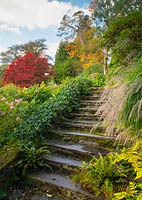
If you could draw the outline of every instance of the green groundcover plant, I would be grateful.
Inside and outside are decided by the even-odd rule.
[[[90,80],[82,78],[74,78],[76,79],[71,79],[66,81],[59,90],[59,92],[51,98],[49,102],[46,102],[41,105],[39,109],[25,120],[12,134],[12,136],[21,142],[28,143],[26,142],[31,143],[37,137],[41,136],[43,132],[44,132],[50,128],[56,120],[67,113],[72,111],[75,108],[79,101],[79,98],[84,95],[90,94],[91,90],[88,88],[92,86],[92,82]]]
[[[38,109],[38,108],[42,103],[46,101],[52,96],[51,91],[51,87],[44,84],[44,83],[40,83],[42,84],[38,86],[36,85],[29,88],[24,88],[22,89],[17,87],[13,85],[8,85],[4,87],[0,88],[0,137],[1,145],[6,136],[9,136],[24,120],[26,118]]]
[[[141,142],[137,142],[136,144],[129,148],[125,148],[119,153],[111,153],[104,157],[101,154],[99,158],[94,158],[90,161],[89,165],[88,163],[84,163],[82,167],[80,172],[77,173],[74,177],[74,178],[78,183],[78,181],[85,187],[98,195],[102,193],[104,194],[105,198],[105,199],[112,200],[140,200],[142,197],[142,144]]]
[[[17,165],[20,169],[22,165],[26,169],[22,172],[25,173],[27,167],[28,168],[35,165],[31,161],[36,159],[29,159],[29,156],[33,155],[35,157],[42,152],[39,145],[48,133],[48,131],[54,124],[58,120],[67,113],[71,112],[78,105],[80,97],[85,95],[90,94],[92,85],[92,83],[90,80],[83,78],[77,78],[71,79],[65,81],[61,86],[57,87],[53,87],[52,96],[51,93],[51,89],[43,86],[43,85],[39,87],[35,86],[27,89],[26,88],[22,90],[22,94],[20,93],[20,100],[13,100],[18,97],[16,91],[15,93],[16,88],[14,88],[14,97],[7,100],[8,97],[2,97],[1,101],[1,105],[7,108],[7,116],[4,115],[1,122],[2,126],[3,134],[0,135],[1,145],[0,149],[3,155],[3,160],[5,160],[4,158],[7,154],[7,148],[9,153],[5,162],[2,163],[2,167],[3,167],[13,161],[11,154],[13,154],[13,144],[15,144],[16,155],[18,156],[20,151],[20,155],[24,155],[24,157],[20,158],[21,162],[15,161],[19,163]],[[7,117],[8,124],[12,126],[8,129],[5,122]],[[22,113],[22,116],[16,120],[17,114],[19,117],[19,113]],[[22,108],[22,101],[27,103],[27,108],[23,104]],[[35,164],[42,164],[41,159],[40,162],[36,163]],[[5,101],[9,102],[11,103],[6,104]],[[11,102],[15,102],[12,105]],[[12,109],[9,109],[11,105]],[[9,88],[9,92],[11,91]]]

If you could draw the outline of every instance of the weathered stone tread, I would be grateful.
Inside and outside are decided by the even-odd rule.
[[[65,165],[67,165],[73,167],[81,167],[82,166],[82,162],[74,159],[70,159],[59,155],[46,155],[48,156],[44,155],[44,159],[46,159],[46,160],[51,162],[60,164]]]
[[[92,120],[80,120],[72,119],[63,123],[76,123],[79,124],[77,123],[86,124],[96,125],[97,122]]]
[[[86,110],[85,111],[87,110],[90,111],[94,111],[94,113],[98,110],[98,106],[87,106],[85,107],[81,107],[77,110],[82,111]]]
[[[116,137],[111,137],[100,135],[92,134],[81,132],[67,131],[63,130],[61,131],[57,131],[57,133],[59,133],[67,135],[79,136],[88,138],[92,139],[91,138],[95,139],[104,140],[114,140],[115,138]]]
[[[105,155],[109,152],[106,150],[101,148],[95,147],[91,147],[85,144],[81,144],[75,143],[76,144],[71,144],[67,142],[62,142],[55,140],[57,141],[53,140],[55,141],[49,141],[49,145],[51,145],[53,147],[61,149],[71,151],[69,152],[74,152],[80,154],[88,155],[92,156],[97,155],[100,153],[103,155]]]
[[[59,187],[63,187],[67,189],[69,189],[75,191],[80,191],[81,189],[81,187],[78,183],[78,185],[73,182],[72,179],[67,176],[66,176],[62,174],[52,173],[38,172],[38,173],[30,175],[31,177],[32,178],[37,179],[41,181],[49,183],[55,185]]]
[[[56,173],[52,173],[38,172],[38,173],[30,175],[30,178],[34,179],[50,184],[54,185],[58,187],[62,187],[75,192],[79,192],[85,195],[90,195],[88,196],[93,197],[93,195],[86,191],[82,189],[81,185],[79,184],[74,183],[74,181],[68,176],[62,174]]]

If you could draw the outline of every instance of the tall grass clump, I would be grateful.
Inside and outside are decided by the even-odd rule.
[[[134,142],[139,137],[141,137],[141,133],[142,123],[141,124],[142,116],[142,81],[141,64],[141,60],[139,60],[133,64],[128,68],[124,69],[122,66],[122,70],[119,71],[119,74],[117,70],[117,75],[116,75],[112,78],[111,79],[105,89],[101,98],[101,100],[105,103],[99,108],[98,113],[102,112],[102,118],[104,118],[103,124],[106,128],[106,134],[110,136],[114,135],[117,136],[117,139],[123,141],[125,144],[129,141]]]

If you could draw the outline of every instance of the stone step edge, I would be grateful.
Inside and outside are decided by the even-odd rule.
[[[68,123],[66,124],[71,123],[75,124],[73,123],[78,124],[89,125],[96,126],[98,123],[98,125],[102,123],[95,120],[88,120],[78,119],[80,120],[73,119],[69,119],[71,120],[65,119],[67,120],[62,123],[64,124]]]
[[[83,190],[82,186],[78,183],[79,184],[74,183],[74,181],[68,176],[63,175],[65,174],[57,173],[50,173],[40,172],[35,174],[30,174],[29,173],[28,178],[48,184],[53,185],[59,188],[63,188],[71,191],[76,192],[94,199],[96,199],[96,196],[92,194],[87,191]]]
[[[77,167],[78,168],[82,166],[82,162],[78,160],[73,159],[65,157],[66,156],[55,155],[51,154],[53,155],[44,155],[43,158],[47,161],[61,165],[66,165],[72,167]]]
[[[70,122],[65,122],[61,125],[65,125],[69,127],[77,127],[86,128],[84,127],[88,128],[92,128],[97,125],[95,124],[97,123],[91,124],[80,123]],[[104,128],[100,126],[99,128],[99,125],[96,129],[96,130],[100,129],[99,130],[102,128]]]
[[[59,134],[69,135],[78,136],[91,138],[95,139],[104,140],[115,140],[116,138],[115,137],[103,136],[104,135],[91,134],[83,132],[78,132],[70,131],[60,130],[62,131],[58,130],[55,132]]]
[[[88,115],[88,118],[91,117],[93,118],[94,116],[94,121],[97,117],[98,118],[102,119],[102,116],[97,114],[96,116],[96,114],[86,113],[81,113],[77,112],[79,113],[75,112],[73,113],[71,113],[70,116],[73,117],[73,116],[78,117],[87,117]]]
[[[91,147],[86,144],[81,144],[77,143],[73,144],[70,144],[66,142],[62,143],[59,141],[54,141],[54,142],[50,140],[48,140],[48,143],[49,147],[61,150],[62,151],[67,151],[71,153],[75,153],[77,155],[90,156],[88,157],[97,156],[100,154],[105,155],[108,153],[108,150],[101,147],[94,146],[96,147]]]

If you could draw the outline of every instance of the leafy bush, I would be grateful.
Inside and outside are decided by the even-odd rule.
[[[142,190],[142,185],[141,181],[142,177],[142,143],[136,143],[135,145],[127,149],[123,149],[120,153],[110,154],[104,157],[102,155],[97,159],[98,158],[93,158],[88,165],[86,162],[82,167],[81,172],[78,172],[74,179],[76,180],[83,184],[83,186],[93,191],[97,194],[103,193],[105,195],[106,199],[111,199],[115,200],[126,199],[126,200],[133,199],[133,200],[140,199]]]
[[[23,100],[25,100],[29,102],[31,102],[33,99],[37,104],[41,103],[39,104],[43,103],[49,99],[52,95],[52,89],[54,89],[50,87],[52,86],[48,86],[43,82],[39,85],[35,85],[28,88],[23,88],[22,92],[22,96]]]
[[[100,73],[96,73],[93,75],[94,74],[90,75],[94,77],[92,77],[93,79],[93,86],[98,86],[96,87],[101,86],[105,85],[105,78],[104,74]]]
[[[49,152],[47,148],[47,147],[43,146],[45,147],[37,147],[33,146],[33,145],[28,147],[27,145],[26,145],[22,147],[22,151],[20,153],[19,151],[19,156],[17,158],[17,162],[15,162],[14,167],[16,167],[16,169],[22,170],[22,174],[25,175],[28,170],[33,169],[37,169],[39,167],[49,167],[49,166],[46,162],[44,158],[43,160],[43,155],[48,154]]]
[[[81,96],[89,94],[90,92],[89,88],[92,84],[92,82],[86,79],[80,78],[76,78],[78,79],[72,79],[68,81],[62,86],[57,94],[51,98],[49,102],[43,103],[37,111],[26,119],[13,133],[13,137],[15,137],[19,140],[24,142],[32,142],[33,140],[36,136],[40,136],[43,132],[52,126],[54,121],[64,115],[65,113],[70,112],[74,109],[79,100]]]
[[[84,70],[81,74],[81,75],[86,76],[88,76],[95,73],[95,74],[98,73],[103,74],[103,66],[98,64],[95,64],[90,67],[85,69]]]
[[[93,85],[89,80],[81,78],[81,79],[77,78],[77,79],[66,80],[63,85],[59,87],[59,91],[54,90],[54,95],[49,99],[51,100],[46,101],[50,94],[50,88],[45,88],[34,86],[30,88],[26,89],[20,90],[20,94],[23,99],[14,99],[16,95],[16,88],[14,88],[14,95],[13,93],[14,98],[10,97],[7,101],[6,97],[3,96],[0,102],[0,105],[2,109],[1,115],[4,115],[0,118],[1,128],[0,140],[1,144],[1,149],[7,146],[11,149],[11,143],[15,143],[15,140],[18,144],[20,150],[21,148],[21,155],[23,156],[18,158],[22,161],[17,161],[19,168],[24,167],[26,171],[26,166],[29,168],[33,166],[32,159],[34,163],[34,158],[35,154],[38,154],[38,151],[33,145],[39,146],[39,142],[38,138],[45,133],[45,131],[53,125],[55,121],[60,118],[65,114],[72,111],[77,105],[81,96],[89,94],[90,92],[89,87]],[[8,162],[10,161],[11,153],[7,157]],[[10,87],[7,88],[10,94]],[[7,93],[5,92],[3,87],[3,94]],[[45,93],[47,89],[47,94]]]
[[[101,86],[105,85],[105,77],[103,73],[103,67],[100,65],[94,65],[86,69],[82,72],[81,76],[91,79],[93,83],[93,86]]]
[[[0,87],[0,99],[4,97],[9,101],[12,101],[16,99],[20,99],[22,96],[22,90],[18,87],[14,86],[16,85],[10,84],[3,87]]]
[[[82,185],[90,190],[95,192],[96,195],[99,195],[101,192],[105,194],[106,197],[108,193],[112,193],[112,181],[115,181],[113,180],[118,179],[118,176],[114,169],[115,169],[114,163],[115,155],[110,154],[105,157],[104,158],[101,154],[99,158],[100,159],[95,158],[95,157],[91,160],[89,164],[88,163],[84,163],[81,169],[81,172],[77,173],[74,177],[74,178],[77,182],[79,181]]]
[[[29,109],[29,105],[27,101],[22,101],[22,99],[16,99],[12,101],[8,101],[5,97],[2,97],[0,100],[0,105],[1,109],[0,114],[0,140],[7,134],[12,132],[22,121],[24,117],[25,118],[29,113],[28,111]]]
[[[6,139],[16,128],[18,126],[22,123],[24,119],[31,115],[34,111],[35,113],[39,106],[40,107],[43,102],[48,101],[48,100],[52,95],[52,89],[53,87],[45,85],[43,82],[40,86],[34,85],[36,86],[32,86],[29,88],[24,88],[22,89],[17,87],[13,85],[8,85],[4,87],[0,88],[0,140],[1,146]]]

